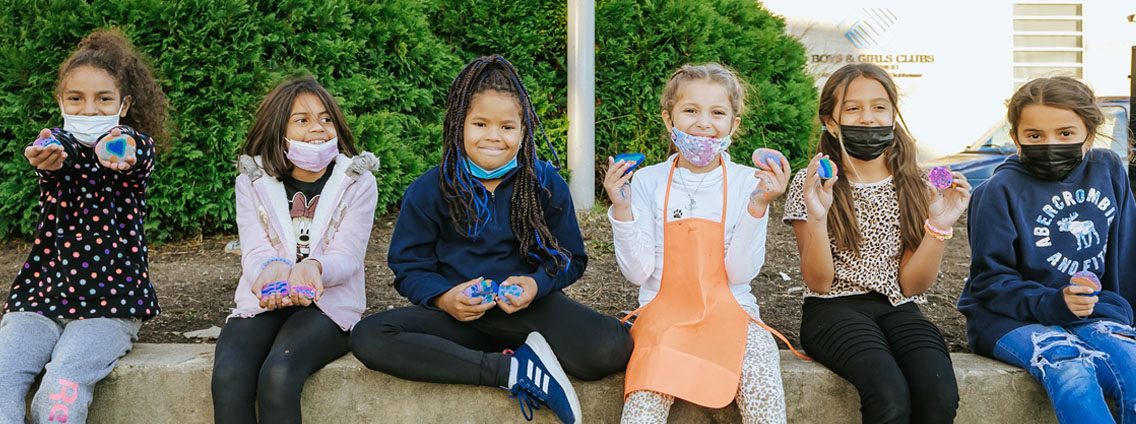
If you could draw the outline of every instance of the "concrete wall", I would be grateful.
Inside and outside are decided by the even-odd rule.
[[[508,399],[506,391],[494,388],[412,382],[367,370],[349,354],[331,364],[307,380],[302,399],[304,421],[311,423],[524,423],[515,399]],[[97,388],[89,423],[212,423],[210,380],[213,355],[213,345],[139,344]],[[1044,390],[1023,370],[971,354],[952,354],[961,395],[958,423],[1026,422],[1033,423],[1056,423]],[[782,367],[789,423],[860,423],[858,396],[851,385],[816,363],[803,361],[783,350]],[[593,382],[573,381],[583,406],[583,417],[587,423],[618,423],[622,407],[622,374]],[[719,410],[709,410],[680,402],[673,408],[670,423],[736,423],[740,421],[735,405]],[[537,410],[535,422],[558,422],[550,411]]]

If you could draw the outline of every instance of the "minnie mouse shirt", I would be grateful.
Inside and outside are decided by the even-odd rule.
[[[310,232],[315,211],[321,198],[320,194],[331,176],[334,165],[334,160],[328,166],[322,176],[313,182],[303,182],[289,176],[281,177],[289,203],[289,210],[296,239],[296,245],[297,249],[296,258],[297,263],[308,257],[311,250]]]
[[[117,126],[121,131],[135,140],[137,161],[131,169],[116,171],[103,168],[92,149],[79,143],[68,133],[56,128],[51,133],[63,146],[68,156],[59,170],[43,171],[36,169],[40,190],[37,234],[27,260],[22,266],[13,284],[3,312],[33,312],[56,319],[152,317],[159,313],[158,301],[148,276],[148,259],[143,221],[145,215],[146,189],[154,164],[154,144],[152,138],[125,126]]]

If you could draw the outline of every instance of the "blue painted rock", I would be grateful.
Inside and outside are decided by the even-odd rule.
[[[757,148],[752,155],[752,160],[755,166],[764,170],[770,170],[769,162],[775,163],[779,165],[781,164],[781,159],[785,156],[780,152],[774,149],[762,148]]]
[[[100,153],[101,158],[109,162],[114,163],[125,160],[126,157],[135,153],[136,145],[134,138],[124,134],[109,140],[105,141],[103,148],[105,154]]]
[[[489,279],[485,279],[478,283],[470,286],[463,290],[463,294],[469,297],[478,297],[482,298],[482,303],[486,303],[493,302],[496,298],[498,290],[498,284],[494,281]]]
[[[617,155],[614,159],[614,162],[617,163],[620,161],[628,161],[633,163],[625,172],[629,172],[633,170],[642,163],[645,159],[645,155],[640,153],[626,153]]]
[[[837,167],[830,159],[826,158],[822,158],[819,163],[817,171],[818,175],[823,179],[828,179],[832,178],[837,175],[838,171]]]
[[[518,285],[512,285],[506,286],[503,285],[499,286],[498,295],[501,300],[508,304],[509,302],[506,294],[519,298],[524,292],[522,287]]]
[[[46,138],[37,138],[32,145],[42,147],[46,147],[53,144],[62,145],[58,140],[50,136]]]

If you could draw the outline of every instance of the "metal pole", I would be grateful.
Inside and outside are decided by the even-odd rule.
[[[574,205],[579,210],[588,210],[594,205],[595,157],[595,81],[594,2],[590,0],[568,0],[567,14],[568,96],[568,115],[569,125],[567,143],[567,153],[568,167],[571,173],[569,186]]]
[[[1129,120],[1129,137],[1132,137],[1136,132],[1136,45],[1131,47],[1131,66],[1129,78],[1130,80],[1130,97]],[[1136,140],[1129,140],[1129,145],[1133,146]],[[1130,16],[1129,21],[1133,20]]]

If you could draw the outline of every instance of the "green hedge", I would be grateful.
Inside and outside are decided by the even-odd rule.
[[[623,152],[644,152],[652,164],[666,158],[670,142],[662,121],[659,102],[664,85],[673,70],[685,63],[719,62],[731,68],[750,85],[746,113],[730,150],[739,163],[748,163],[750,153],[757,147],[778,148],[799,166],[805,156],[816,108],[817,94],[812,77],[804,73],[805,49],[799,42],[785,34],[783,20],[758,7],[753,0],[606,0],[597,5],[596,22],[597,42],[596,65],[597,70],[596,155],[601,159]],[[597,166],[597,181],[602,179],[602,168]]]
[[[567,37],[566,4],[560,1],[470,0],[429,0],[428,12],[432,30],[444,41],[453,44],[464,61],[495,53],[502,54],[516,67],[529,92],[546,132],[566,166],[565,154],[568,123],[566,118],[567,96]],[[542,139],[537,142],[539,157],[549,160],[554,159]],[[561,174],[568,175],[564,168]]]
[[[13,159],[0,164],[0,195],[18,200],[0,204],[0,237],[31,234],[37,218],[33,208],[38,193],[31,168],[22,157],[21,148],[41,127],[62,125],[52,94],[57,68],[83,36],[95,29],[117,25],[151,60],[170,101],[174,133],[152,179],[147,230],[153,240],[168,240],[234,229],[233,187],[235,151],[247,132],[257,104],[270,89],[290,75],[312,73],[336,95],[364,149],[376,153],[383,161],[379,190],[380,211],[399,201],[404,187],[437,160],[441,126],[440,107],[453,75],[462,63],[449,46],[431,33],[421,2],[414,0],[386,0],[374,3],[345,0],[296,1],[210,0],[156,2],[148,0],[86,1],[74,0],[7,0],[0,5],[0,57],[6,65],[0,85],[0,139],[6,140],[2,153]]]
[[[207,0],[185,1],[123,0],[6,0],[0,8],[0,112],[0,150],[9,160],[0,161],[0,196],[10,201],[0,203],[0,238],[28,237],[35,231],[37,190],[33,171],[22,156],[22,146],[42,128],[63,124],[52,94],[57,68],[82,37],[95,29],[117,26],[149,57],[170,100],[173,132],[152,181],[147,229],[153,241],[174,240],[234,229],[234,153],[247,131],[257,103],[274,86],[290,75],[312,73],[335,94],[363,148],[376,153],[383,161],[379,176],[379,213],[395,209],[403,190],[415,177],[438,161],[446,89],[464,62],[483,54],[502,53],[518,67],[559,153],[564,154],[566,133],[566,4],[562,1],[449,0],[360,2],[348,0]],[[610,0],[597,3],[597,164],[608,155],[631,150],[648,153],[651,161],[661,160],[666,150],[657,104],[664,80],[675,67],[686,62],[718,61],[737,69],[753,87],[745,131],[731,150],[743,155],[756,146],[779,147],[795,158],[803,157],[817,94],[803,68],[805,54],[800,44],[783,34],[784,24],[747,0]]]

